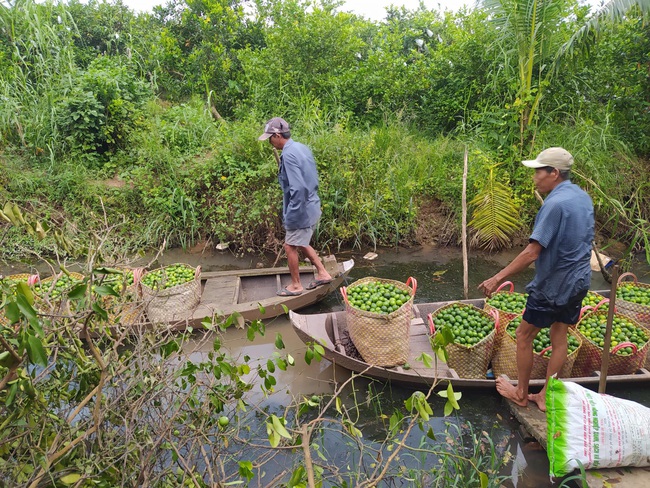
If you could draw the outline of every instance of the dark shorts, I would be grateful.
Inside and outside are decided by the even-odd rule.
[[[550,327],[553,323],[558,322],[564,323],[570,325],[576,324],[579,319],[582,302],[588,291],[584,291],[573,297],[569,301],[566,305],[559,307],[555,307],[549,304],[535,299],[530,296],[528,297],[523,316],[524,320],[534,326],[540,328],[545,328]]]

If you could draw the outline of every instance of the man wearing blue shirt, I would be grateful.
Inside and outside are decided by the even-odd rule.
[[[296,296],[303,293],[303,286],[300,280],[299,265],[299,251],[300,249],[317,269],[317,277],[306,286],[308,290],[331,282],[332,278],[323,265],[316,252],[310,245],[312,235],[321,215],[320,200],[318,194],[318,174],[315,160],[310,149],[305,145],[292,140],[289,125],[283,118],[275,117],[268,121],[259,140],[268,140],[275,149],[283,151],[280,158],[278,179],[283,193],[283,224],[286,230],[284,249],[286,253],[292,282],[277,293],[280,296]]]
[[[528,299],[521,323],[516,332],[518,381],[515,387],[505,378],[496,378],[497,390],[503,396],[522,406],[526,406],[529,400],[537,404],[542,411],[546,410],[545,399],[546,385],[538,394],[529,394],[528,389],[533,360],[533,341],[541,328],[550,327],[552,354],[547,368],[546,379],[559,372],[567,358],[567,341],[568,327],[578,322],[582,301],[590,286],[591,272],[590,264],[591,250],[594,233],[594,214],[592,201],[588,194],[570,181],[570,170],[573,164],[573,156],[563,148],[553,147],[541,152],[535,160],[522,161],[524,165],[535,169],[534,182],[538,192],[549,193],[537,215],[528,246],[505,268],[478,286],[489,297],[507,277],[523,270],[535,261],[536,276],[527,286]]]

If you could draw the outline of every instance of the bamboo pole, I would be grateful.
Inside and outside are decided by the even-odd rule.
[[[462,188],[462,242],[463,264],[463,274],[464,298],[468,300],[468,263],[467,240],[467,201],[466,203],[467,187],[468,161],[468,151],[466,146],[465,149]]]
[[[611,342],[612,326],[615,310],[616,292],[619,273],[619,266],[614,264],[611,276],[611,284],[609,302],[608,314],[606,326],[606,330],[602,355],[601,367],[598,392],[601,393],[605,393],[609,361],[609,354]]]

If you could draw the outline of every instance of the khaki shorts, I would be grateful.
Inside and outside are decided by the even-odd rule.
[[[310,245],[310,242],[314,232],[316,225],[306,228],[287,230],[285,238],[285,243],[292,246],[301,247],[306,247]]]

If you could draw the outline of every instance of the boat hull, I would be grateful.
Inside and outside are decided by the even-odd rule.
[[[450,383],[455,387],[480,388],[495,389],[495,380],[487,378],[461,378],[442,361],[437,360],[431,349],[426,319],[428,314],[452,302],[448,301],[431,303],[415,304],[410,330],[410,351],[407,365],[389,368],[371,365],[350,353],[347,331],[346,316],[345,311],[308,315],[290,312],[289,317],[294,330],[301,340],[307,344],[316,342],[321,344],[325,351],[324,357],[331,362],[351,371],[371,378],[393,382],[414,387],[429,387],[439,383],[441,387]],[[650,381],[650,372],[641,368],[636,374],[607,376],[607,383],[630,383]],[[592,376],[570,378],[566,380],[586,385],[597,385],[600,381],[599,372],[594,371]],[[428,369],[416,358],[425,352],[434,358],[434,366]],[[484,299],[460,300],[483,309]],[[532,379],[529,384],[533,387],[542,387],[545,379]]]

